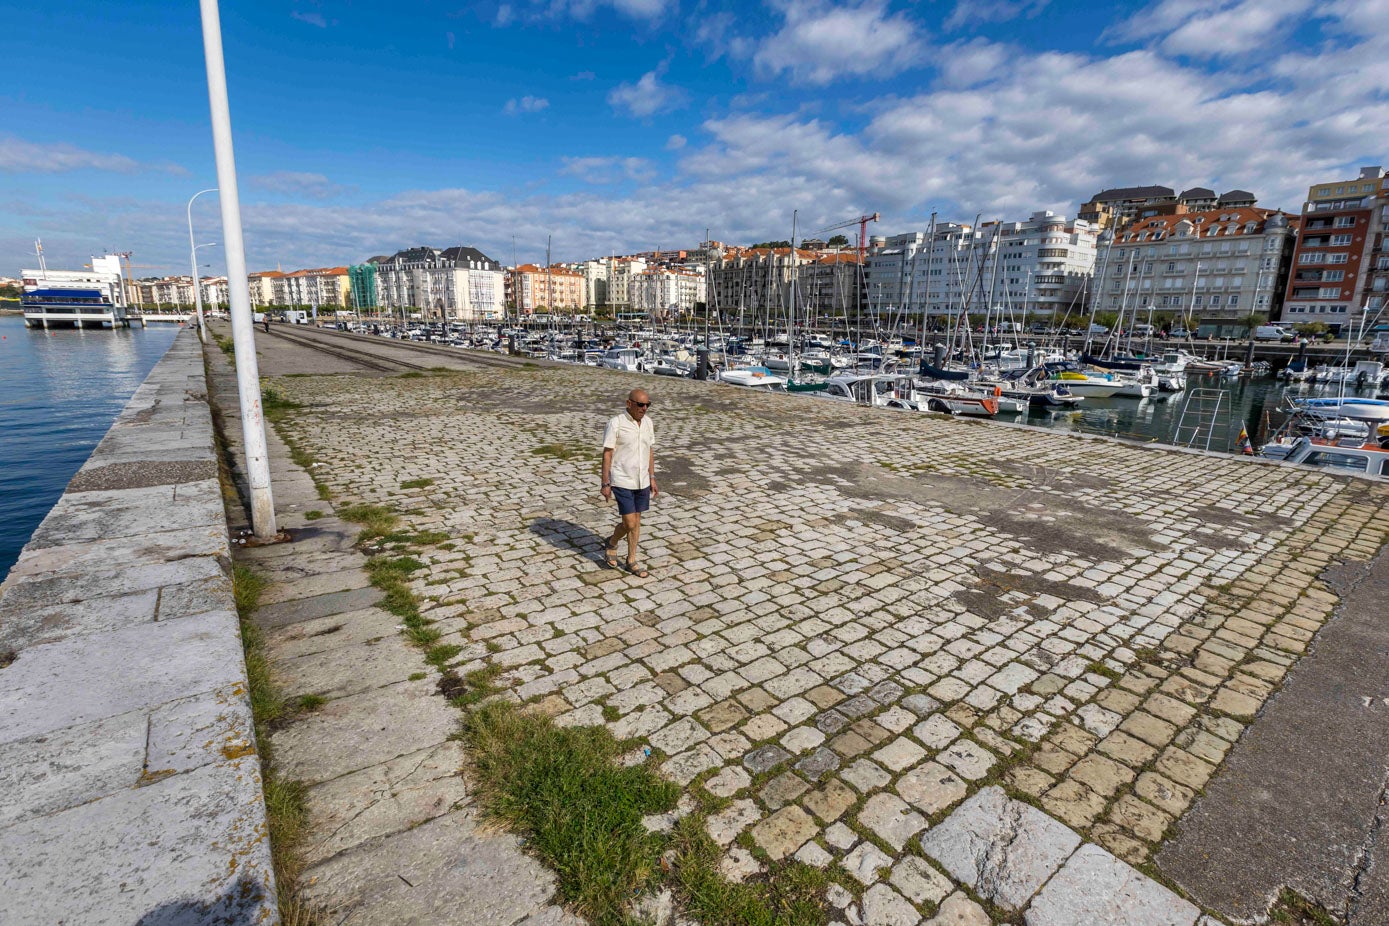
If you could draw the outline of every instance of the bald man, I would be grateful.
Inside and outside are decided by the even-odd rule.
[[[635,389],[627,395],[625,411],[609,420],[605,431],[601,469],[601,492],[606,501],[616,498],[621,519],[610,538],[605,542],[605,558],[608,568],[617,568],[618,543],[626,536],[627,542],[627,568],[635,577],[646,578],[649,573],[638,557],[641,515],[649,508],[650,500],[658,495],[654,466],[654,428],[648,413],[651,400],[645,390]]]

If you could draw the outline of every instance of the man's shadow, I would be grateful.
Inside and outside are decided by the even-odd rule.
[[[605,562],[604,545],[608,537],[600,534],[583,525],[568,521],[543,517],[532,520],[529,526],[530,531],[556,548],[566,552],[577,553],[601,565]]]

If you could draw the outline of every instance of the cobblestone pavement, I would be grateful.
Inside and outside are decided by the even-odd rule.
[[[1295,470],[1078,437],[582,369],[552,368],[405,378],[321,377],[278,381],[305,406],[286,427],[324,463],[324,478],[343,499],[394,505],[414,528],[448,531],[455,548],[432,550],[415,588],[447,642],[461,644],[458,672],[496,665],[507,692],[569,724],[606,724],[619,737],[642,737],[664,776],[732,802],[709,823],[736,873],[755,869],[735,839],[744,829],[767,856],[845,868],[857,891],[834,893],[844,921],[878,923],[981,924],[1022,909],[1028,923],[1196,923],[1200,911],[1130,865],[1154,874],[1149,859],[1330,614],[1337,598],[1317,576],[1333,561],[1370,559],[1386,540],[1386,488]],[[601,542],[616,517],[597,494],[597,449],[603,423],[636,384],[652,392],[662,493],[643,525],[649,580],[601,568]],[[400,483],[425,477],[434,485],[403,490]]]

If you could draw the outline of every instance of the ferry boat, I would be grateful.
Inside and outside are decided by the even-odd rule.
[[[118,256],[92,257],[92,269],[80,271],[48,270],[40,258],[40,269],[22,269],[23,290],[21,296],[21,304],[26,326],[32,328],[70,327],[80,328],[129,327],[132,321],[144,322],[139,315],[130,311],[126,300]]]

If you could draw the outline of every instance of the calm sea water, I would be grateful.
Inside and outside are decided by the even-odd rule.
[[[112,330],[27,330],[20,316],[0,315],[0,580],[4,579],[25,543],[136,389],[172,343],[179,329],[174,325]]]
[[[1030,424],[1147,441],[1173,442],[1175,429],[1194,390],[1218,390],[1222,395],[1215,434],[1209,445],[1211,450],[1233,450],[1242,424],[1257,441],[1269,428],[1282,422],[1284,417],[1279,411],[1285,395],[1296,397],[1336,396],[1343,391],[1337,385],[1287,384],[1270,377],[1223,380],[1215,376],[1188,376],[1188,391],[1181,393],[1158,394],[1148,399],[1119,398],[1099,399],[1088,398],[1074,410],[1030,410],[1026,416],[1011,416],[1000,420],[1016,420]],[[1189,439],[1191,422],[1196,416],[1196,404],[1193,399],[1182,427],[1182,436]],[[1374,388],[1362,391],[1346,388],[1346,395],[1375,396]]]

